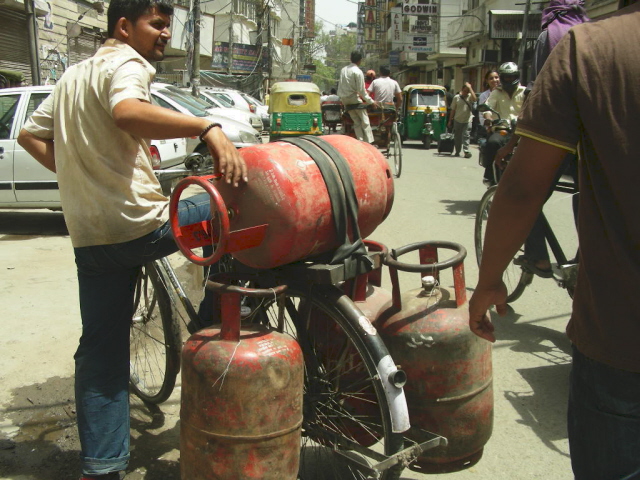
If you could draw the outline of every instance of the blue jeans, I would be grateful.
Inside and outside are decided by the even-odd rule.
[[[568,422],[569,441],[572,466],[576,480],[625,480],[640,479],[640,373],[621,370],[593,360],[583,355],[573,346],[573,364],[570,379]]]
[[[144,263],[161,258],[178,251],[168,222],[156,230],[140,238],[125,243],[75,248],[74,250],[78,273],[82,333],[75,357],[75,395],[78,425],[81,447],[82,470],[85,475],[98,475],[123,470],[128,466],[130,438],[128,385],[129,379],[129,339],[136,280]],[[200,194],[179,202],[179,221],[182,226],[212,218],[208,194]]]

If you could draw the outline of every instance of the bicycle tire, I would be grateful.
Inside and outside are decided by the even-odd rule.
[[[507,303],[513,302],[521,296],[525,289],[532,282],[533,274],[516,265],[511,261],[503,274],[503,281],[507,289]],[[490,209],[497,187],[492,185],[485,193],[480,201],[476,215],[474,237],[477,262],[479,267],[481,262],[485,231]],[[517,256],[524,254],[523,247],[521,247],[516,255]]]
[[[181,333],[165,283],[161,277],[156,261],[143,266],[137,282],[134,298],[134,314],[131,322],[130,345],[130,383],[132,392],[144,401],[155,404],[161,403],[168,399],[172,392],[180,369]]]
[[[317,472],[307,477],[305,465],[321,465],[335,470],[326,478],[339,478],[343,480],[372,478],[367,474],[354,468],[338,455],[331,456],[332,462],[327,461],[326,447],[335,446],[324,437],[334,435],[348,439],[366,447],[383,447],[385,455],[391,455],[400,451],[403,446],[403,434],[392,432],[390,410],[372,355],[367,349],[364,338],[367,334],[364,330],[356,331],[354,324],[336,301],[336,295],[325,289],[316,287],[310,296],[290,288],[287,292],[283,331],[297,340],[303,351],[305,367],[303,436],[301,448],[301,469],[298,480],[317,478]],[[277,310],[272,302],[265,302],[251,314],[255,320],[277,329]],[[382,473],[381,480],[397,480],[405,466],[398,464]],[[318,460],[309,455],[323,457]]]
[[[399,178],[401,174],[402,168],[402,141],[399,134],[396,123],[394,124],[390,133],[391,137],[389,146],[387,150],[387,159],[392,158],[392,162],[394,169],[394,174],[395,178]]]

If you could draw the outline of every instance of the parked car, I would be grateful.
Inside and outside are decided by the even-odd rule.
[[[199,96],[197,99],[209,112],[225,116],[235,120],[246,122],[259,132],[261,132],[263,128],[263,123],[260,115],[232,107],[226,107],[211,95],[207,94],[207,92],[201,90]],[[177,91],[191,98],[195,98],[191,93],[191,88],[186,88],[178,89],[178,87],[166,87],[171,91]]]
[[[194,105],[191,101],[184,101],[185,96],[180,96],[165,87],[151,84],[151,95],[153,103],[183,113],[200,117],[205,117],[212,122],[220,123],[224,132],[236,148],[240,148],[257,144],[263,142],[259,133],[247,123],[234,120],[215,113],[211,113],[198,106]],[[204,143],[199,142],[198,136],[187,138],[187,153],[195,152],[207,154],[207,149]],[[192,100],[198,100],[193,97]]]
[[[270,124],[270,116],[269,112],[268,107],[258,100],[246,93],[241,93],[242,97],[250,104],[255,105],[255,111],[261,118],[263,122],[264,129],[268,131]]]
[[[26,152],[17,142],[18,135],[27,118],[35,111],[40,104],[53,90],[53,86],[36,86],[0,89],[0,208],[39,208],[60,209],[60,198],[56,175],[44,167]],[[187,144],[184,138],[149,141],[154,169],[167,169],[182,163],[187,153]],[[163,190],[168,193],[171,180],[167,176],[162,180]]]

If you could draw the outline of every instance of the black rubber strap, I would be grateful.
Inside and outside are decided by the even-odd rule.
[[[341,241],[348,241],[347,227],[348,223],[346,202],[341,180],[337,172],[332,168],[330,160],[325,156],[321,150],[296,136],[296,138],[279,139],[283,141],[293,144],[305,152],[313,159],[321,173],[329,195],[337,237]]]
[[[354,261],[365,260],[372,266],[372,261],[367,255],[367,251],[361,236],[358,224],[358,205],[353,178],[350,168],[345,158],[329,143],[319,138],[312,136],[297,137],[284,140],[297,146],[310,156],[318,166],[326,185],[330,198],[334,220],[338,237],[343,244],[334,251],[330,264],[345,264],[348,270],[356,269]],[[350,223],[353,237],[353,243],[349,237],[348,232]],[[333,167],[337,168],[337,174]]]

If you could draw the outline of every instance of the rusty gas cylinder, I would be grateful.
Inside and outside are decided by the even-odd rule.
[[[320,146],[303,139],[301,145],[280,141],[243,148],[240,153],[247,165],[249,179],[235,188],[217,176],[188,177],[178,184],[172,196],[172,209],[176,209],[180,193],[189,185],[209,182],[220,196],[217,200],[217,218],[225,225],[220,236],[230,237],[229,232],[242,232],[241,240],[222,238],[221,243],[241,263],[254,268],[271,268],[321,254],[340,246],[344,240],[337,231],[331,197],[324,176],[310,153],[317,153],[320,158],[330,162],[342,161],[333,157],[343,158],[353,182],[353,187],[358,204],[357,222],[362,238],[368,237],[389,214],[393,203],[394,190],[393,179],[386,159],[375,147],[347,136],[333,135],[314,139]],[[182,251],[189,256],[183,247],[176,219],[174,234]],[[341,184],[334,191],[344,190]],[[332,172],[336,167],[329,167]]]
[[[302,417],[303,357],[298,343],[292,337],[258,326],[240,327],[240,295],[232,292],[235,287],[225,285],[225,293],[220,296],[222,328],[207,328],[192,335],[185,344],[182,355],[182,379],[180,455],[181,478],[187,480],[245,480],[249,479],[274,480],[294,480],[298,475]],[[219,284],[209,281],[206,288],[219,288]],[[266,294],[272,298],[275,290],[266,290]],[[248,289],[241,289],[246,297]],[[276,287],[278,294],[283,287]]]
[[[484,446],[491,436],[493,421],[493,402],[491,344],[471,333],[468,324],[469,317],[465,289],[463,261],[467,251],[460,245],[450,242],[422,242],[395,249],[395,257],[388,256],[386,262],[390,269],[393,288],[393,302],[377,319],[376,325],[393,359],[406,373],[408,378],[405,390],[412,428],[407,436],[420,443],[422,429],[446,437],[449,445],[423,452],[417,461],[417,466],[426,473],[442,473],[460,470],[474,464],[481,458]],[[421,274],[423,287],[400,294],[397,271],[417,272]],[[453,267],[455,298],[439,284],[440,270]],[[397,262],[396,257],[416,250],[420,251],[420,266]],[[452,259],[438,263],[438,248],[452,249],[458,252]]]

